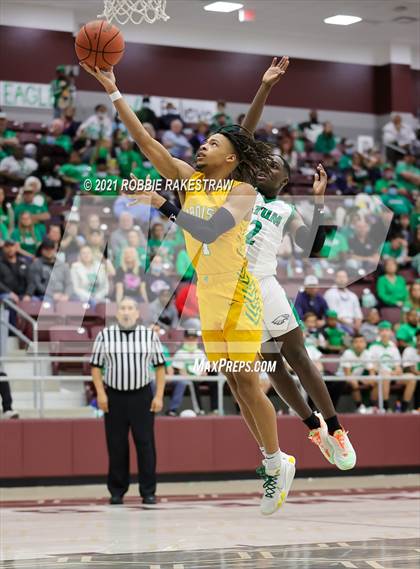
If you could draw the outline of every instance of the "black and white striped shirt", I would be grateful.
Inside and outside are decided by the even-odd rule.
[[[104,383],[114,389],[125,391],[140,389],[152,381],[150,370],[151,363],[155,366],[163,365],[165,360],[161,343],[156,333],[150,329],[140,325],[131,330],[125,330],[116,324],[103,329],[97,336],[94,343],[90,364],[96,367],[105,367]]]

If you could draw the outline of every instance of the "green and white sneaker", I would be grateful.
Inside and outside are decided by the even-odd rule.
[[[331,457],[335,465],[341,470],[348,470],[354,468],[356,461],[356,453],[350,441],[346,431],[339,429],[334,432],[334,435],[328,435],[328,441],[331,452]]]
[[[263,487],[264,492],[260,508],[262,515],[270,515],[274,513],[285,503],[295,475],[295,457],[282,453],[281,467],[277,470],[273,471],[267,471],[264,460],[262,466],[257,469],[257,473],[264,481]]]

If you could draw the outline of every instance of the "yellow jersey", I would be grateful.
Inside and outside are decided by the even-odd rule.
[[[187,252],[197,273],[198,278],[212,275],[232,273],[236,273],[246,266],[246,234],[249,224],[249,220],[243,220],[217,238],[215,242],[208,244],[204,244],[193,237],[185,230],[184,235]],[[185,199],[182,210],[187,213],[206,220],[210,219],[225,202],[231,190],[243,182],[225,180],[216,189],[206,192],[203,184],[200,190],[200,182],[204,182],[205,178],[204,173],[196,172],[189,179],[190,189],[185,191]],[[195,188],[193,181],[198,181]]]

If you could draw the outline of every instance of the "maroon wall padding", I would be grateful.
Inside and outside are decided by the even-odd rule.
[[[105,475],[107,470],[107,457],[103,421],[94,419],[68,420],[39,420],[0,421],[0,479],[12,478],[98,476]],[[191,419],[158,417],[156,424],[156,432],[159,473],[182,473],[241,472],[252,471],[262,459],[240,416],[223,417],[203,417]],[[350,435],[358,455],[358,467],[380,469],[384,467],[420,467],[420,446],[416,443],[420,429],[420,415],[399,415],[377,415],[373,416],[347,415],[343,417],[344,427],[350,431]],[[296,456],[298,471],[317,469],[334,469],[307,439],[307,429],[297,417],[284,416],[278,419],[280,445],[283,450]],[[131,440],[131,472],[136,473],[136,454]]]
[[[160,96],[213,100],[222,99],[233,102],[247,103],[251,101],[263,72],[267,68],[271,58],[267,56],[199,49],[127,43],[124,57],[116,71],[120,90],[127,93],[147,93]],[[400,65],[375,66],[293,58],[287,74],[287,83],[272,92],[269,103],[273,105],[353,112],[384,114],[392,110],[415,112],[416,99],[415,88],[420,72],[413,72],[408,66]],[[48,83],[53,79],[55,67],[59,64],[76,65],[77,60],[74,50],[74,38],[71,33],[0,25],[0,80]],[[82,71],[77,81],[77,89],[82,90],[103,90],[98,82]]]

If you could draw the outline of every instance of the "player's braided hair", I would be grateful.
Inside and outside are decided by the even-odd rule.
[[[231,125],[219,129],[213,134],[221,134],[230,140],[238,156],[239,163],[232,175],[237,180],[249,183],[255,186],[257,175],[260,174],[270,175],[272,162],[273,146],[261,141],[255,140],[251,132],[239,125]]]

